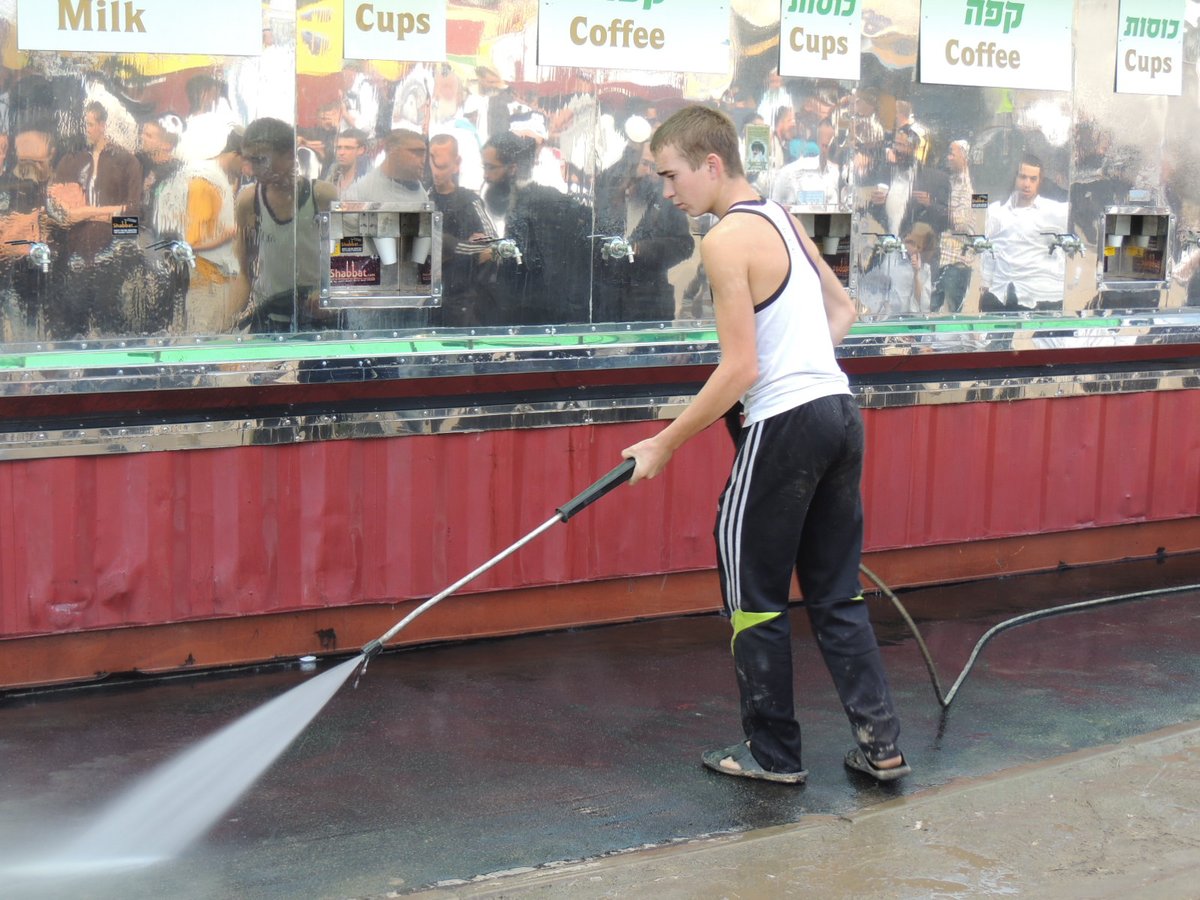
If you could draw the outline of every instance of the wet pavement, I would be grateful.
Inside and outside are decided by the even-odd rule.
[[[1074,832],[1079,848],[1101,835],[1101,849],[1080,858],[1104,879],[1105,855],[1141,847],[1102,823],[1133,818],[1155,832],[1161,888],[1170,887],[1169,855],[1197,851],[1197,797],[1178,786],[1193,779],[1200,743],[1190,724],[1200,722],[1200,590],[1116,604],[1042,620],[1003,633],[987,645],[948,713],[942,714],[915,643],[885,600],[871,603],[904,730],[900,743],[916,771],[899,784],[881,788],[843,769],[850,733],[801,613],[795,614],[797,699],[810,782],[801,789],[728,778],[701,769],[699,752],[737,739],[738,716],[725,619],[701,616],[390,653],[375,659],[357,686],[344,686],[260,781],[182,858],[133,873],[21,882],[3,871],[11,856],[0,850],[0,895],[20,897],[378,897],[420,891],[463,896],[574,893],[616,896],[778,896],[786,884],[828,885],[813,896],[997,896],[1023,892],[1011,870],[1020,852]],[[20,695],[0,699],[0,848],[35,845],[21,856],[30,859],[94,816],[98,807],[166,759],[309,677],[297,667]],[[903,592],[948,689],[981,635],[997,622],[1030,610],[1140,590],[1200,583],[1200,556],[1183,557]],[[897,864],[919,869],[927,856],[931,871],[883,892]],[[1081,884],[1068,862],[1037,863]],[[1113,772],[1125,773],[1125,793],[1110,790]],[[533,874],[481,878],[527,868]]]

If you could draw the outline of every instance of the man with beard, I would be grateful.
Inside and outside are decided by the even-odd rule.
[[[905,126],[896,131],[887,156],[892,165],[891,177],[885,188],[878,188],[872,193],[869,211],[891,234],[900,235],[908,232],[914,223],[921,222],[930,225],[939,236],[948,224],[949,177],[938,169],[921,165],[914,156],[920,139],[911,128]]]
[[[933,267],[931,277],[936,280],[939,274],[935,266],[940,254],[940,237],[949,224],[950,183],[947,174],[937,169],[921,164],[915,156],[921,139],[911,127],[903,126],[894,133],[892,144],[886,153],[891,166],[890,181],[877,186],[871,195],[868,211],[890,234],[901,236],[909,234],[915,224],[927,224],[934,232],[933,244],[927,249],[927,256]]]
[[[4,290],[8,321],[4,329],[6,337],[11,340],[39,338],[38,323],[45,287],[44,274],[27,262],[29,245],[8,245],[9,240],[48,241],[50,233],[46,216],[47,188],[54,167],[55,144],[49,131],[28,129],[18,133],[13,142],[17,160],[12,172],[4,177],[0,186],[0,202],[3,206],[0,225],[5,240],[0,245],[0,283]]]
[[[590,220],[590,210],[569,196],[531,181],[535,147],[534,141],[506,132],[491,137],[483,148],[486,208],[498,236],[513,241],[521,257],[499,258],[494,297],[501,323],[514,325],[586,322]]]
[[[675,317],[675,292],[667,277],[667,270],[691,256],[694,246],[686,215],[662,196],[661,185],[648,144],[631,144],[617,163],[599,175],[596,184],[596,238],[593,262],[593,315],[597,322],[665,321]],[[604,247],[611,236],[623,237],[632,247],[631,257],[606,258]]]

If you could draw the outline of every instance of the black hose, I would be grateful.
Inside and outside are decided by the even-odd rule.
[[[987,642],[1000,633],[1013,627],[1056,615],[1109,604],[1147,598],[1181,592],[1200,591],[1200,585],[1189,585],[1149,590],[1093,599],[1049,608],[1020,615],[1001,622],[988,630],[976,644],[964,668],[947,693],[943,691],[933,660],[916,624],[894,592],[874,573],[864,565],[860,565],[860,570],[891,600],[915,638],[929,673],[938,702],[944,709],[949,707]]]

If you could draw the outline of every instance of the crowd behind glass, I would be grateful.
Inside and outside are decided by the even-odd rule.
[[[27,54],[19,67],[0,67],[0,324],[4,344],[153,335],[200,335],[372,328],[426,329],[688,320],[711,316],[711,302],[696,246],[709,222],[692,220],[663,199],[647,141],[656,124],[683,104],[700,100],[724,108],[744,135],[759,192],[794,209],[855,215],[850,282],[863,318],[1081,309],[1106,303],[1092,287],[1104,207],[1124,202],[1137,184],[1154,184],[1179,217],[1193,210],[1187,164],[1169,155],[1150,160],[1113,128],[1073,107],[1070,94],[919,85],[911,65],[888,68],[866,54],[862,81],[852,83],[780,78],[772,53],[742,59],[720,93],[687,97],[685,77],[666,75],[655,85],[605,79],[583,70],[535,69],[536,79],[499,71],[491,61],[404,64],[399,78],[384,79],[369,62],[346,61],[331,77],[281,85],[265,59],[210,65],[150,77],[122,64],[120,57]],[[429,201],[443,214],[442,303],[431,309],[326,309],[316,301],[323,253],[315,220],[334,200]],[[1158,306],[1167,294],[1154,291],[1120,297],[1121,306]],[[1194,246],[1174,262],[1181,285],[1200,262]],[[1200,282],[1178,290],[1181,305],[1200,305]]]

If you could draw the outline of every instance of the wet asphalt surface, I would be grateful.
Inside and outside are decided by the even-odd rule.
[[[725,619],[710,615],[386,653],[374,660],[356,688],[350,680],[246,795],[179,859],[130,873],[17,880],[0,865],[0,895],[11,897],[374,898],[493,873],[803,820],[809,814],[848,814],[893,797],[1200,719],[1200,590],[1103,606],[1035,622],[998,635],[984,650],[948,713],[942,714],[917,645],[885,599],[872,599],[872,609],[903,727],[901,745],[916,771],[896,786],[868,784],[841,766],[851,735],[800,610],[794,611],[798,716],[804,731],[808,785],[794,788],[722,777],[700,768],[700,752],[738,739],[738,714]],[[294,666],[0,697],[0,847],[28,846],[25,859],[94,817],[102,804],[195,742],[312,676]],[[1200,583],[1200,555],[904,592],[900,595],[920,627],[947,689],[988,627],[1022,612],[1127,592]],[[436,614],[453,614],[452,598]]]

